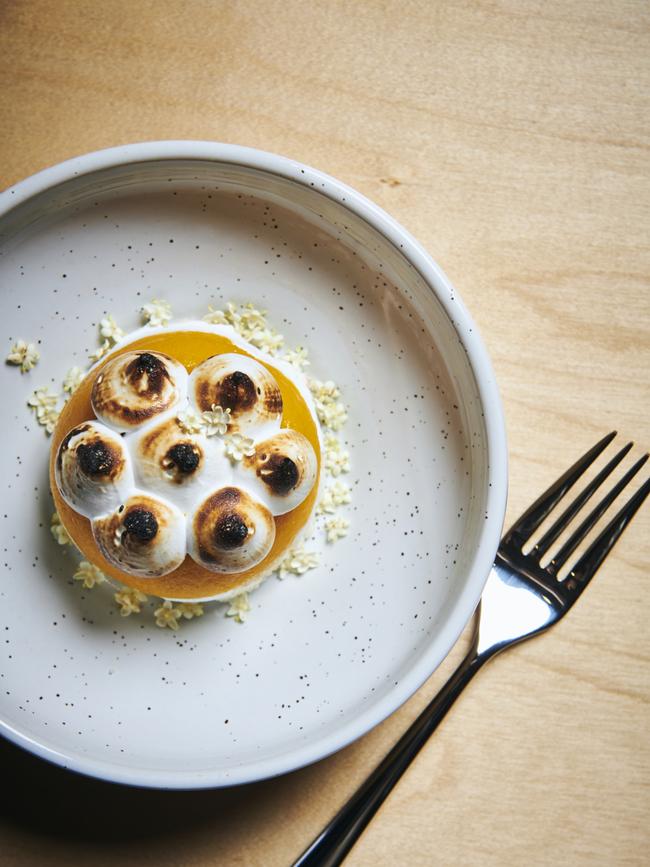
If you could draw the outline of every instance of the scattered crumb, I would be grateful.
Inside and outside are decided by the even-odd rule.
[[[89,358],[92,364],[93,363],[99,360],[107,354],[111,348],[111,344],[109,340],[105,339],[96,350],[89,355]]]
[[[325,523],[327,543],[333,543],[346,536],[351,522],[347,519],[342,517],[335,517],[328,519]]]
[[[113,343],[116,343],[124,337],[124,332],[122,328],[118,326],[112,314],[109,314],[100,321],[100,331],[101,337],[107,339]]]
[[[156,625],[161,628],[169,628],[175,631],[180,627],[178,622],[182,615],[181,610],[173,605],[171,601],[165,600],[160,607],[155,610],[154,614]]]
[[[248,594],[244,592],[230,600],[230,606],[226,612],[226,616],[234,618],[235,622],[242,623],[244,622],[250,610],[250,605],[248,599]]]
[[[40,355],[36,348],[34,343],[29,342],[19,339],[12,347],[10,352],[6,358],[7,363],[20,367],[21,373],[25,373],[31,370],[39,361]]]
[[[72,544],[71,538],[62,523],[59,515],[57,511],[55,511],[52,516],[51,521],[51,532],[53,537],[58,544],[62,546]]]
[[[138,590],[133,588],[129,588],[115,593],[114,598],[115,602],[120,606],[120,614],[124,617],[141,613],[141,605],[148,600],[147,595]]]
[[[324,443],[325,447],[324,462],[325,470],[334,477],[338,477],[342,473],[347,473],[350,469],[350,456],[348,451],[343,448],[339,438],[331,434],[325,437]]]
[[[338,508],[351,502],[351,490],[347,484],[339,480],[337,480],[325,489],[317,507],[317,514],[333,514]]]
[[[308,352],[306,348],[300,346],[293,350],[288,350],[283,357],[284,361],[290,364],[302,372],[306,367],[310,365],[310,362],[308,358]]]
[[[211,324],[227,324],[234,328],[239,335],[256,347],[271,355],[275,354],[283,347],[284,337],[268,325],[266,318],[267,312],[256,309],[252,303],[245,304],[238,306],[229,301],[225,310],[217,310],[210,307],[207,315],[202,318]]]
[[[322,382],[318,380],[310,378],[307,383],[313,396],[318,417],[323,426],[337,432],[344,425],[348,417],[345,405],[339,401],[340,391],[333,381]]]
[[[50,393],[48,386],[37,388],[27,402],[28,406],[33,409],[38,423],[45,428],[48,434],[52,433],[61,410],[57,409],[58,395]]]
[[[277,574],[280,579],[284,579],[288,574],[302,575],[309,570],[317,567],[319,560],[319,555],[315,552],[306,552],[303,546],[298,546],[289,551],[287,555],[280,563],[276,569]]]
[[[93,564],[86,560],[82,560],[73,576],[74,580],[82,582],[85,588],[91,589],[107,580],[103,572]]]
[[[154,298],[152,301],[144,305],[141,309],[142,317],[144,322],[152,327],[161,326],[168,324],[172,317],[172,309],[170,304],[166,300]]]
[[[182,617],[189,620],[203,615],[204,613],[203,605],[200,603],[187,602],[183,603],[178,603],[177,607],[180,611]]]
[[[63,382],[63,391],[68,394],[72,394],[78,387],[84,379],[84,374],[80,367],[74,366],[68,370]]]

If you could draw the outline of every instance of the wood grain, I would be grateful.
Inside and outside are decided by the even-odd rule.
[[[110,0],[6,0],[0,4],[0,184],[6,186],[41,168],[91,149],[139,140],[170,138],[212,139],[255,146],[302,160],[341,178],[372,198],[412,231],[446,270],[476,319],[493,359],[505,406],[511,457],[510,517],[515,515],[578,454],[612,427],[646,447],[650,446],[650,176],[648,162],[650,99],[650,8],[645,1],[617,0],[608,3],[511,0],[439,3],[385,0],[359,2]],[[349,858],[350,867],[386,865],[642,865],[648,858],[650,645],[647,631],[650,507],[639,515],[574,613],[550,633],[494,662],[472,686],[392,795]],[[277,780],[229,791],[168,793],[119,788],[67,774],[0,743],[4,808],[0,826],[0,865],[49,865],[288,865],[438,688],[463,649],[460,645],[420,693],[359,743],[314,766]]]

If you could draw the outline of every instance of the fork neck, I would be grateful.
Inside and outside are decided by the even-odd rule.
[[[559,602],[540,583],[514,571],[511,564],[501,556],[500,552],[489,574],[480,603],[478,624],[474,652],[477,657],[488,659],[510,645],[531,637],[547,628],[558,616]]]

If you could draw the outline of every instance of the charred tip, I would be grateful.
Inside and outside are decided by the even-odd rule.
[[[149,542],[153,540],[158,533],[159,527],[158,521],[153,512],[143,508],[135,508],[128,511],[123,519],[124,532],[141,542]]]
[[[137,392],[153,396],[162,393],[164,382],[170,378],[166,365],[162,359],[157,356],[147,352],[143,352],[136,355],[126,366],[125,373],[127,380]]]
[[[230,409],[233,415],[250,410],[258,400],[258,389],[250,376],[242,371],[235,371],[223,378],[218,384],[216,390],[217,403],[225,409]]]
[[[173,469],[184,475],[188,475],[194,472],[198,468],[201,459],[201,455],[197,447],[190,443],[176,443],[167,452],[164,459],[164,463],[168,468]]]
[[[78,445],[76,452],[80,469],[87,477],[105,477],[110,476],[119,462],[119,458],[114,450],[110,445],[98,439],[90,443],[82,443]]]
[[[272,454],[262,466],[257,471],[259,476],[272,492],[277,495],[284,496],[288,494],[296,487],[300,480],[300,473],[296,464],[291,458],[278,454]]]
[[[221,549],[226,550],[232,550],[242,546],[248,537],[250,530],[247,524],[240,514],[234,511],[223,514],[216,522],[213,531],[213,539],[216,546]]]

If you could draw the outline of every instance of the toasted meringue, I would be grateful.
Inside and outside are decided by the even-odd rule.
[[[94,412],[101,421],[120,431],[134,430],[157,415],[178,405],[186,394],[187,372],[181,364],[168,356],[156,352],[135,351],[125,353],[108,362],[98,374],[93,386],[91,399]]]
[[[241,488],[232,486],[219,489],[199,505],[188,528],[188,552],[194,560],[208,570],[223,573],[241,572],[254,567],[269,553],[275,538],[275,523],[270,511]]]
[[[290,429],[283,429],[272,436],[256,443],[254,454],[245,456],[235,470],[235,480],[239,481],[265,504],[274,516],[281,515],[294,509],[308,496],[314,485],[318,470],[317,459],[313,448],[307,439],[300,433]]]
[[[186,513],[220,484],[227,484],[232,478],[231,462],[225,457],[224,441],[219,437],[208,437],[201,433],[187,433],[176,416],[168,414],[163,420],[155,421],[128,437],[137,481],[140,486],[170,500],[182,511]]]
[[[87,517],[104,514],[118,505],[133,487],[133,472],[130,457],[121,437],[99,422],[89,421],[70,430],[63,439],[58,449],[55,462],[55,476],[57,485],[63,498],[74,510]]]
[[[282,555],[287,540],[309,517],[303,512],[318,475],[315,445],[293,430],[282,429],[283,401],[278,383],[288,381],[286,422],[300,426],[308,413],[316,424],[307,389],[293,380],[278,361],[278,373],[239,351],[213,356],[195,367],[192,378],[175,358],[176,350],[191,369],[196,355],[185,357],[182,340],[168,345],[175,347],[168,356],[166,343],[153,341],[125,348],[88,379],[93,411],[100,417],[78,425],[52,457],[53,480],[68,506],[91,520],[73,525],[81,548],[92,561],[92,552],[104,555],[100,567],[131,586],[129,575],[150,579],[150,592],[171,599],[176,597],[220,599],[260,584]],[[112,476],[103,484],[84,478],[75,440],[91,446],[98,438],[97,455],[86,452],[85,467]],[[101,447],[114,451],[116,467],[103,465]],[[297,508],[295,523],[286,514]],[[83,414],[73,414],[66,427]],[[298,406],[294,391],[300,394],[302,401]]]
[[[202,413],[218,406],[230,412],[230,431],[241,432],[267,425],[270,429],[279,427],[282,415],[282,398],[279,386],[269,371],[261,364],[247,356],[235,353],[227,353],[210,357],[196,367],[190,376],[189,385],[190,398]]]
[[[180,566],[186,556],[186,522],[184,516],[174,505],[156,497],[137,492],[111,513],[92,521],[93,536],[103,556],[115,566],[130,574],[142,577],[157,577],[167,574]]]

